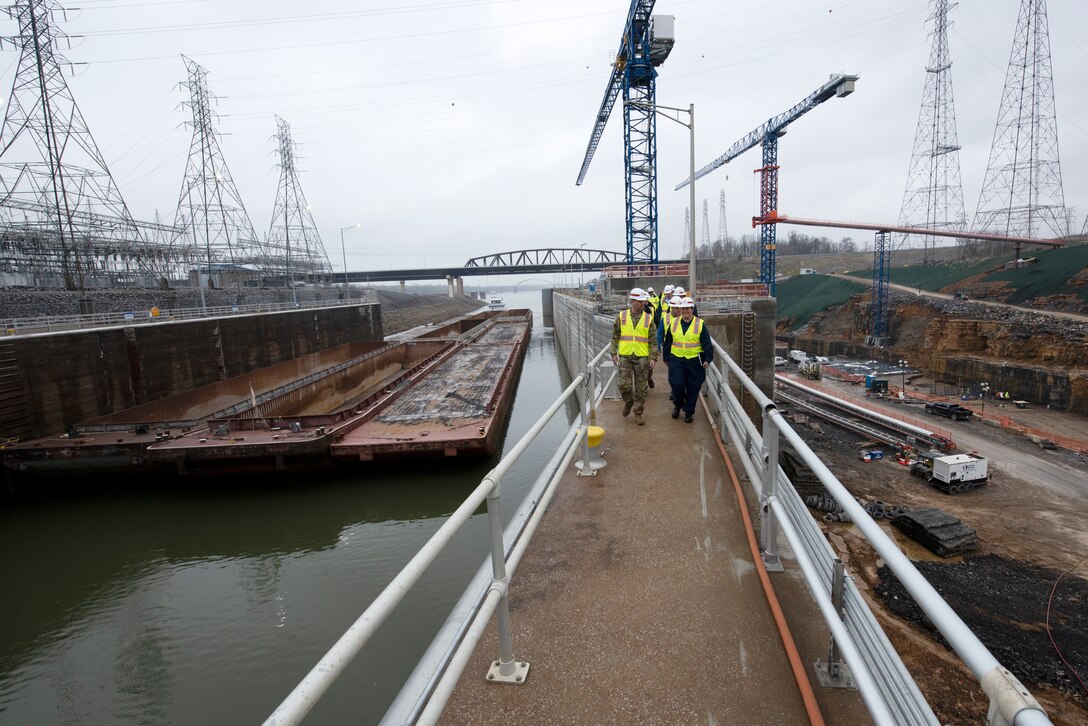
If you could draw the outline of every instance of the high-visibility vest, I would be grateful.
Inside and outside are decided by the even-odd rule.
[[[653,320],[644,310],[637,321],[631,320],[630,310],[624,310],[619,314],[620,328],[620,336],[617,348],[619,356],[632,355],[644,357],[649,356],[649,330]]]
[[[700,340],[703,324],[703,319],[694,316],[686,332],[682,329],[681,318],[677,317],[672,321],[670,329],[672,337],[671,356],[688,359],[697,357],[702,351]]]

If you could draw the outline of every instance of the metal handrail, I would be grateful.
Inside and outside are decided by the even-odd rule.
[[[431,672],[420,673],[419,667],[401,691],[418,694],[410,705],[413,723],[416,718],[436,721],[492,614],[498,611],[499,651],[497,678],[517,678],[518,669],[524,665],[514,661],[507,598],[509,581],[550,500],[567,465],[576,453],[578,440],[585,438],[595,405],[606,387],[597,385],[600,364],[607,353],[607,346],[590,361],[585,372],[576,377],[520,440],[481,481],[471,493],[265,721],[265,726],[287,726],[300,722],[364,646],[474,512],[486,500],[491,544],[491,574],[485,590]],[[503,532],[500,499],[502,478],[531,446],[553,417],[585,385],[591,387],[579,422],[575,421],[567,435],[562,457],[558,453],[525,498],[528,504]],[[405,701],[400,696],[390,711]]]
[[[761,545],[764,562],[776,563],[778,528],[788,542],[809,587],[875,723],[937,725],[937,719],[851,578],[832,579],[841,563],[777,462],[778,438],[786,438],[909,591],[991,698],[991,723],[1024,726],[1051,723],[1037,702],[1015,677],[999,663],[778,412],[773,403],[715,342],[717,357],[709,369],[705,393],[717,406],[718,420],[735,447],[740,463],[761,498]],[[601,350],[515,445],[268,718],[264,726],[298,724],[363,647],[482,502],[486,501],[491,545],[490,566],[484,563],[385,715],[382,724],[436,723],[492,616],[496,615],[500,655],[488,676],[495,680],[523,680],[529,666],[514,659],[507,596],[511,579],[565,471],[579,448],[588,456],[587,430],[595,418],[596,406],[610,382],[600,383],[600,366],[608,347]],[[580,403],[581,420],[575,422],[504,531],[499,503],[502,478],[531,446],[550,420],[581,388],[585,395]],[[764,433],[760,434],[730,387],[732,376],[763,411]],[[841,603],[829,595],[842,587]]]
[[[703,392],[716,404],[718,419],[733,444],[750,482],[761,498],[763,559],[771,564],[777,562],[776,532],[780,527],[799,563],[805,580],[849,666],[859,690],[877,723],[939,723],[850,577],[843,583],[845,614],[841,617],[828,596],[836,585],[832,580],[836,555],[777,461],[778,437],[785,438],[878,553],[975,677],[991,700],[991,724],[1050,724],[1044,710],[1019,681],[1004,668],[852,495],[786,421],[773,402],[714,341],[715,358],[708,371],[708,384]],[[745,413],[729,381],[736,381],[763,412],[764,428],[762,435]]]

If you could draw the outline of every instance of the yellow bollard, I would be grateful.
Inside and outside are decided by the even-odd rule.
[[[575,462],[579,476],[595,476],[598,470],[608,465],[600,454],[600,447],[605,431],[601,426],[588,426],[587,431],[588,454],[585,459]]]

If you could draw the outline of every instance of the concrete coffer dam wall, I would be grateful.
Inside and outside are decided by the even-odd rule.
[[[356,306],[325,308],[169,322],[7,338],[0,343],[0,422],[0,436],[10,439],[24,439],[61,433],[77,423],[103,417],[128,409],[352,342],[380,343],[383,338],[380,305],[365,304]]]

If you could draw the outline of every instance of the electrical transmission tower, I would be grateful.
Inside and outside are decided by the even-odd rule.
[[[727,244],[728,236],[726,214],[726,206],[724,189],[722,189],[720,193],[719,209],[718,238],[723,244]]]
[[[20,51],[17,69],[0,132],[0,263],[5,271],[0,277],[7,284],[58,286],[82,290],[89,284],[105,285],[138,283],[138,276],[157,277],[166,248],[144,247],[139,227],[130,214],[64,78],[62,67],[72,67],[59,51],[70,46],[68,37],[54,21],[66,19],[64,10],[55,0],[19,0],[1,10],[18,23],[19,35],[0,39],[0,46]]]
[[[1067,235],[1067,217],[1062,186],[1059,157],[1052,72],[1045,0],[1022,0],[1020,11],[986,174],[974,220],[974,230],[1029,237]],[[1017,242],[1015,254],[1020,259],[1020,246]]]
[[[185,243],[185,235],[191,238],[192,262],[200,266],[197,277],[203,303],[205,286],[210,287],[218,270],[221,287],[227,270],[235,285],[239,285],[239,277],[245,274],[243,266],[254,268],[262,274],[270,271],[275,264],[259,241],[228,169],[218,142],[218,135],[213,122],[216,115],[210,106],[215,97],[209,92],[206,79],[208,71],[191,59],[182,55],[188,74],[187,83],[192,113],[193,135],[174,224],[178,231],[173,243],[178,247]]]
[[[290,125],[283,119],[276,116],[277,129],[276,138],[279,156],[280,178],[267,244],[268,252],[284,262],[284,280],[289,282],[297,275],[331,274],[332,268],[301,188],[296,163],[295,147],[290,130]]]
[[[899,219],[899,226],[906,226],[963,231],[967,227],[962,194],[956,124],[952,90],[951,63],[948,45],[948,11],[955,5],[946,0],[932,0],[933,12],[928,20],[933,23],[931,31],[932,44],[908,177]],[[936,237],[923,236],[923,262],[928,262]],[[896,246],[905,246],[907,235],[900,235]]]
[[[711,244],[709,223],[708,204],[708,200],[704,199],[703,204],[702,227],[701,240],[700,244],[707,250]]]

